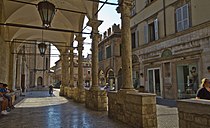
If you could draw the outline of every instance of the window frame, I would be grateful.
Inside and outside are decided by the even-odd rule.
[[[190,14],[189,9],[190,11],[189,4],[190,3],[187,3],[183,5],[177,8],[176,7],[175,14],[175,18],[176,22],[175,20],[176,26],[176,31],[179,32],[183,31],[190,28]],[[187,8],[186,12],[187,11],[186,14],[187,18],[184,18],[184,14],[185,12],[183,11],[184,9],[185,6]],[[185,27],[185,21],[187,21],[187,27]],[[178,15],[178,11],[180,11],[180,14],[181,16]],[[181,17],[180,21],[178,21],[179,19],[179,17]],[[179,27],[180,25],[181,23],[181,27]]]

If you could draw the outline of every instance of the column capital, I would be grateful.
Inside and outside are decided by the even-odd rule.
[[[132,4],[132,0],[118,0],[118,3],[119,5],[116,10],[117,10],[118,13],[123,13],[121,12],[127,8],[130,10],[131,10]],[[130,12],[129,15],[130,17]]]
[[[71,45],[69,48],[70,51],[73,51],[74,49],[73,45],[72,47]]]
[[[90,19],[87,23],[87,25],[93,28],[97,28],[101,25],[103,21],[101,20]]]
[[[75,40],[79,42],[79,43],[84,41],[86,38],[79,35],[80,36],[76,36]]]

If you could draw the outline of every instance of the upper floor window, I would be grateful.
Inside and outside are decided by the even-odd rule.
[[[189,28],[189,9],[188,11],[189,7],[188,9],[188,4],[185,4],[185,5],[176,9],[176,28],[178,32],[182,31]]]
[[[132,3],[131,12],[131,16],[134,16],[136,13],[136,0],[133,0]]]
[[[131,36],[132,44],[132,48],[137,48],[138,47],[138,43],[139,31],[135,31],[131,33],[133,34]]]
[[[156,0],[145,0],[146,5],[147,5],[153,2],[154,1]]]
[[[107,47],[106,48],[106,58],[110,58],[111,56],[111,45]]]
[[[99,53],[98,57],[100,62],[101,61],[103,60],[103,52],[100,48],[98,55]]]
[[[152,42],[150,41],[158,40],[159,39],[158,26],[158,19],[155,19],[155,20],[148,24],[144,26],[144,37],[145,43]]]

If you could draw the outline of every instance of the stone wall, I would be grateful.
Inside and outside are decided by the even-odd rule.
[[[118,120],[127,124],[133,127],[140,128],[157,128],[157,123],[156,104],[156,99],[154,94],[144,93],[139,93],[135,91],[131,92],[126,92],[120,91],[118,92],[109,92],[108,95],[108,116],[113,119]]]
[[[210,102],[207,100],[202,100],[191,99],[187,100],[181,100],[177,102],[178,107],[179,125],[180,128],[210,128]]]
[[[84,89],[76,88],[74,90],[74,97],[73,97],[75,102],[84,103],[85,101],[85,90]]]
[[[103,111],[107,111],[107,92],[104,90],[93,90],[89,89],[91,90],[85,90],[85,103],[86,107],[92,109],[92,110]]]

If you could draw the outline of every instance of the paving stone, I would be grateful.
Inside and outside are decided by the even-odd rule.
[[[11,113],[5,116],[0,116],[0,128],[132,128],[127,125],[117,121],[109,119],[107,112],[100,112],[91,110],[86,108],[84,104],[74,102],[74,101],[59,96],[59,90],[54,91],[54,96],[50,97],[47,91],[36,91],[28,92],[24,98],[20,102],[15,105],[16,108],[10,112]],[[157,105],[158,125],[159,128],[178,128],[178,122],[177,107],[170,107],[163,105]]]

